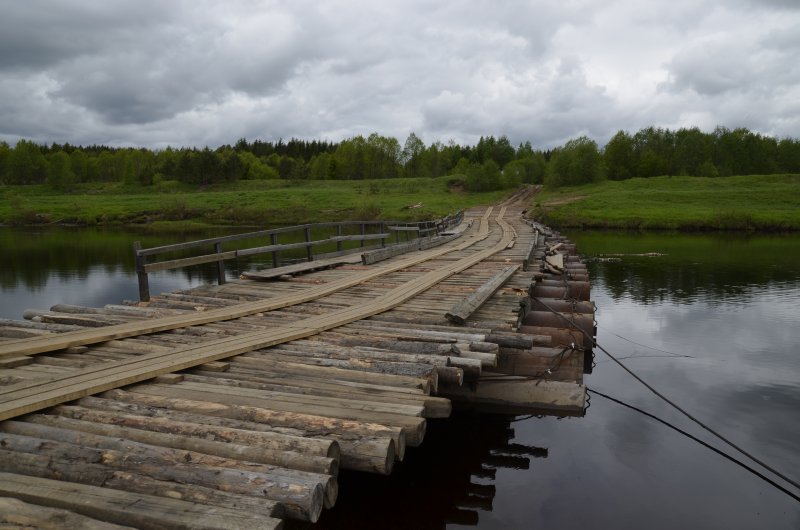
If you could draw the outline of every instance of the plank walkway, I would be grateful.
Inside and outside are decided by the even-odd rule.
[[[85,308],[58,304],[49,311],[27,311],[25,321],[0,321],[0,421],[0,492],[0,496],[16,497],[15,510],[30,515],[28,503],[73,512],[76,529],[87,516],[102,528],[120,524],[144,528],[278,528],[285,517],[314,522],[336,502],[339,468],[389,475],[408,447],[423,443],[427,419],[449,417],[453,400],[504,404],[512,380],[519,404],[538,403],[565,413],[582,411],[584,352],[563,347],[563,326],[537,326],[529,299],[532,274],[521,271],[535,246],[545,258],[545,239],[523,221],[521,213],[529,196],[523,194],[493,208],[469,210],[461,227],[440,246],[417,250],[368,265],[349,257],[342,263],[302,264],[274,281],[241,280],[156,296],[147,304]],[[559,264],[575,274],[545,281],[568,283],[582,276],[565,254]],[[454,326],[445,315],[456,307],[460,326]],[[126,503],[147,508],[125,515]],[[41,526],[54,514],[43,510]],[[488,388],[483,398],[471,389]]]

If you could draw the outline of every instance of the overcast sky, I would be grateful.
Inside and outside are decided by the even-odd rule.
[[[271,140],[297,138],[336,140],[373,132],[396,137],[402,142],[414,130],[427,144],[435,140],[474,143],[482,135],[507,135],[515,144],[529,139],[538,148],[552,147],[585,133],[603,145],[618,129],[634,132],[649,125],[673,128],[695,125],[709,132],[718,124],[779,136],[800,137],[800,0],[602,0],[460,1],[71,0],[0,0],[0,139],[13,143],[21,137],[40,142],[145,146],[218,146],[242,138]]]

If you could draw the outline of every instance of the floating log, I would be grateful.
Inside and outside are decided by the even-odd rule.
[[[268,425],[274,427],[288,427],[302,432],[339,434],[368,439],[386,438],[393,441],[400,455],[408,442],[407,433],[402,428],[374,423],[353,421],[306,414],[297,414],[244,405],[224,404],[206,401],[162,397],[117,390],[102,393],[106,398],[204,415],[229,418]],[[341,439],[337,439],[342,451],[342,463],[345,463],[346,448]],[[418,446],[424,433],[424,426],[423,432],[413,438],[412,443]]]
[[[567,299],[574,299],[587,302],[590,298],[590,286],[589,282],[585,281],[567,282],[566,286],[561,282],[555,282],[544,281],[531,284],[530,295],[533,298],[540,298],[551,299],[556,298]]]
[[[568,328],[559,328],[523,325],[518,329],[523,333],[530,333],[540,335],[548,335],[551,339],[550,343],[544,346],[551,346],[556,348],[573,345],[577,348],[586,348],[591,349],[592,343],[588,341],[583,333],[577,330]]]
[[[64,413],[63,417],[37,414],[28,416],[26,421],[37,424],[100,435],[127,439],[146,444],[193,451],[225,458],[242,460],[323,474],[338,475],[338,459],[315,455],[306,455],[294,452],[268,450],[259,445],[252,445],[238,442],[257,439],[257,436],[238,436],[234,433],[221,440],[208,439],[202,436],[211,437],[220,430],[195,424],[124,415],[114,418],[112,414],[95,413],[73,409],[54,411]],[[98,423],[102,419],[109,423]]]
[[[138,529],[148,530],[193,528],[199,530],[239,529],[243,530],[257,528],[266,530],[283,528],[280,520],[216,506],[209,506],[178,500],[77,484],[0,472],[0,495],[10,496],[26,502],[34,503],[53,508],[69,510],[89,517],[126,525],[135,525]]]
[[[147,428],[159,432],[201,436],[206,439],[213,439],[224,442],[256,445],[264,450],[279,452],[295,452],[313,456],[321,456],[335,459],[339,457],[340,451],[335,441],[302,436],[289,435],[277,432],[252,431],[252,429],[238,427],[236,422],[232,421],[223,428],[215,428],[212,423],[213,417],[203,415],[187,413],[135,403],[92,397],[88,397],[77,401],[75,405],[61,405],[50,410],[54,413],[77,419],[102,422],[109,420],[113,423],[134,428]]]
[[[293,362],[286,362],[278,364],[267,360],[244,356],[239,356],[232,362],[232,366],[241,365],[255,366],[268,371],[274,370],[278,373],[321,377],[333,381],[340,381],[364,383],[412,389],[422,389],[426,394],[430,392],[431,381],[424,379],[400,375],[350,370],[333,367],[323,367]]]
[[[303,478],[296,473],[273,474],[260,471],[258,466],[249,471],[223,466],[206,464],[206,460],[220,464],[224,460],[197,453],[176,451],[127,441],[103,440],[101,448],[21,435],[2,433],[0,437],[0,464],[2,469],[47,478],[54,476],[68,477],[70,481],[85,482],[90,469],[83,467],[89,464],[96,464],[111,470],[126,471],[145,475],[156,479],[203,486],[235,493],[270,499],[284,504],[287,516],[314,522],[318,519],[324,502],[325,488],[322,482]],[[104,446],[121,447],[125,449],[108,449]],[[24,452],[39,459],[26,458]]]
[[[30,504],[16,499],[0,497],[0,528],[7,529],[27,529],[60,530],[66,528],[72,528],[86,530],[135,530],[128,526],[122,526],[97,520],[61,509],[51,508]]]
[[[359,405],[351,400],[347,402],[337,402],[325,405],[315,403],[311,400],[304,402],[278,400],[281,396],[265,397],[266,393],[247,389],[234,389],[189,383],[182,383],[178,385],[140,385],[135,388],[134,392],[171,398],[218,401],[224,396],[225,403],[257,407],[290,414],[309,414],[354,421],[362,421],[401,427],[407,432],[407,442],[420,441],[424,430],[425,419],[421,417],[422,407],[399,406],[392,408],[377,404],[365,403]]]
[[[585,301],[544,298],[534,298],[531,302],[531,310],[536,311],[554,311],[568,313],[594,314],[595,309],[593,302]]]
[[[553,313],[549,311],[532,311],[527,313],[522,323],[526,326],[548,327],[561,328],[573,326],[577,329],[585,333],[590,337],[593,337],[594,321],[593,314],[588,315],[567,313]]]
[[[192,374],[185,374],[184,379],[190,382],[221,385],[232,388],[244,388],[265,391],[264,395],[268,396],[273,392],[289,399],[289,395],[324,397],[330,402],[342,399],[423,407],[423,416],[427,418],[442,418],[450,416],[451,408],[450,401],[444,398],[423,395],[415,395],[380,392],[361,392],[353,388],[321,384],[315,388],[291,386],[292,381],[285,381],[283,385],[264,383],[257,377],[239,377],[227,378],[221,375],[213,376],[207,376]],[[242,374],[224,374],[236,376]]]

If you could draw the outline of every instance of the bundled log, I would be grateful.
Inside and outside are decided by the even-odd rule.
[[[197,384],[183,383],[179,385],[140,385],[135,388],[135,392],[164,397],[218,402],[223,400],[228,404],[249,406],[272,410],[279,413],[308,415],[309,414],[359,422],[365,422],[396,426],[405,430],[408,443],[413,444],[421,441],[425,428],[425,419],[421,417],[423,407],[412,407],[398,406],[393,408],[375,404],[350,401],[326,405],[309,402],[301,403],[292,400],[282,401],[277,399],[281,396],[265,397],[263,392],[248,392],[244,389],[217,388],[210,385],[203,387]]]
[[[451,411],[451,406],[448,399],[423,395],[415,395],[391,392],[375,391],[362,391],[354,388],[331,384],[321,383],[316,387],[308,386],[294,386],[294,382],[290,380],[285,381],[281,384],[266,382],[256,376],[241,376],[243,374],[213,373],[209,375],[183,374],[184,380],[197,383],[214,384],[288,394],[323,397],[338,399],[346,398],[383,403],[402,404],[423,407],[423,416],[427,418],[441,418],[448,417]]]
[[[205,401],[162,397],[117,390],[104,392],[103,397],[134,404],[173,410],[195,414],[242,421],[258,430],[258,424],[263,428],[288,428],[298,433],[303,433],[312,436],[329,436],[338,441],[342,452],[341,465],[346,468],[351,465],[375,466],[374,471],[381,473],[393,464],[395,455],[402,458],[407,442],[406,433],[403,429],[374,423],[360,422],[317,416],[309,414],[295,414],[248,406],[225,404]],[[350,452],[355,443],[358,448],[373,449],[369,452]],[[424,432],[413,441],[418,444]],[[230,426],[226,421],[217,425]]]
[[[338,475],[338,459],[314,455],[306,455],[294,452],[269,450],[257,445],[246,444],[247,440],[257,439],[257,436],[237,436],[238,432],[219,441],[205,438],[213,436],[214,430],[195,424],[124,415],[115,416],[109,413],[94,413],[65,407],[56,411],[64,416],[57,416],[36,414],[26,417],[27,421],[32,423],[112,437],[125,438],[137,442],[171,448],[189,450],[211,455],[260,463],[323,474]],[[73,417],[77,414],[81,419]]]
[[[355,381],[350,381],[333,378],[324,374],[302,374],[282,371],[280,366],[271,365],[257,366],[234,362],[223,375],[227,377],[243,379],[253,377],[264,383],[273,383],[277,385],[289,385],[294,387],[325,388],[329,385],[334,388],[344,388],[359,392],[376,392],[420,396],[429,395],[428,391],[424,392],[419,388],[410,388],[402,386],[385,385]],[[202,366],[191,370],[194,374],[210,375]]]
[[[89,476],[98,469],[86,465],[95,464],[99,467],[145,475],[155,479],[190,484],[281,502],[285,506],[287,516],[310,521],[317,521],[325,500],[325,483],[335,483],[335,478],[319,475],[317,479],[310,474],[258,465],[244,466],[240,463],[198,453],[178,451],[121,440],[49,429],[46,438],[7,433],[9,423],[22,422],[4,422],[0,436],[0,466],[5,470],[46,478],[57,476],[72,481],[90,484],[98,478]],[[70,442],[47,439],[55,437],[74,440]],[[41,427],[30,423],[29,427]],[[37,458],[25,457],[25,453]]]
[[[205,506],[201,504],[174,499],[114,490],[110,489],[0,472],[0,494],[53,508],[74,511],[85,516],[110,522],[131,525],[143,530],[175,529],[220,530],[252,529],[275,530],[282,528],[282,521],[270,517],[247,513],[236,509],[217,506]],[[79,526],[91,530],[93,526]]]
[[[293,362],[276,363],[272,361],[245,356],[239,356],[230,362],[232,366],[241,365],[252,366],[276,373],[307,376],[321,377],[333,381],[340,381],[390,386],[424,391],[426,393],[430,392],[431,383],[429,380],[401,375],[349,370],[333,367],[322,367]]]
[[[330,367],[341,368],[356,371],[361,371],[426,379],[435,387],[435,372],[431,363],[424,363],[400,361],[392,361],[377,359],[364,359],[334,358],[330,356],[293,355],[289,352],[278,350],[263,350],[257,353],[246,354],[245,358],[268,360],[275,362],[285,361],[322,367]]]
[[[61,530],[65,528],[79,528],[85,530],[134,530],[128,526],[122,526],[97,520],[70,512],[62,509],[50,508],[30,504],[11,498],[0,498],[0,528],[10,529],[26,529]]]

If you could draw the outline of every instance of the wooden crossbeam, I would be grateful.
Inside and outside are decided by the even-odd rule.
[[[514,265],[505,268],[491,278],[489,280],[456,304],[445,315],[448,320],[454,324],[463,325],[472,313],[473,313],[495,293],[520,267],[520,265]]]

